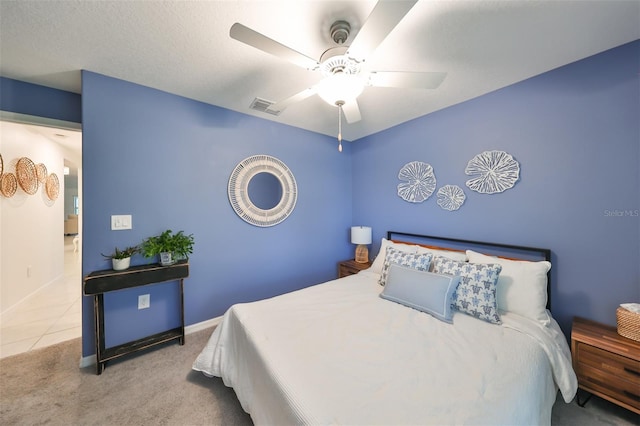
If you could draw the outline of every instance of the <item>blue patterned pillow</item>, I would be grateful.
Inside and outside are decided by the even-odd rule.
[[[497,308],[497,280],[503,266],[496,264],[480,264],[465,262],[461,262],[439,256],[435,256],[434,261],[434,273],[460,276],[461,280],[452,298],[452,308],[491,323],[500,324],[501,320]]]
[[[383,265],[379,282],[383,287],[386,283],[389,271],[389,266],[392,264],[408,267],[421,271],[428,271],[430,266],[433,255],[430,253],[424,253],[420,254],[416,253],[410,253],[396,249],[392,247],[387,247],[384,264]]]

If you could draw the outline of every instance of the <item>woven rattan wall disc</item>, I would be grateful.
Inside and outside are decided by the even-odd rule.
[[[288,217],[292,212],[295,206],[297,198],[297,184],[291,171],[283,162],[276,158],[268,155],[256,155],[247,158],[238,164],[231,174],[228,185],[228,192],[229,200],[236,214],[243,220],[255,226],[266,227],[277,225]],[[281,192],[281,198],[276,206],[267,210],[260,208],[253,203],[249,196],[249,184],[252,178],[258,174],[263,172],[271,174],[279,181]]]
[[[45,185],[45,190],[48,197],[52,201],[57,199],[59,194],[59,181],[57,176],[54,172],[47,177]]]
[[[47,179],[48,173],[47,175],[47,170],[46,166],[42,163],[40,163],[36,165],[36,173],[38,181],[42,184],[44,184]]]
[[[38,188],[38,181],[37,176],[36,167],[32,160],[26,157],[21,157],[18,161],[16,165],[16,175],[18,183],[23,190],[28,194],[32,195],[36,193]]]
[[[12,173],[3,173],[0,179],[0,191],[4,197],[10,198],[14,195],[17,189],[17,181],[16,176]]]

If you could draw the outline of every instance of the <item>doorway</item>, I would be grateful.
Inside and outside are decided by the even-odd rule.
[[[82,284],[81,271],[82,249],[81,238],[82,206],[81,191],[82,173],[81,161],[82,137],[79,124],[28,116],[13,117],[7,120],[4,112],[0,121],[0,153],[3,159],[3,173],[11,173],[17,159],[28,156],[36,164],[46,166],[49,174],[55,173],[58,177],[59,191],[56,200],[45,197],[42,187],[33,194],[28,194],[19,187],[11,198],[0,194],[0,286],[2,293],[0,315],[0,358],[44,347],[82,336]],[[65,225],[71,215],[75,216],[76,225],[68,234]]]

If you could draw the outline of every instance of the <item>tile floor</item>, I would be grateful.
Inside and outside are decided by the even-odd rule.
[[[19,304],[0,316],[0,358],[48,346],[81,336],[81,294],[82,290],[81,269],[81,256],[80,251],[74,253],[73,237],[65,236],[64,273],[63,279],[51,284],[32,295]]]

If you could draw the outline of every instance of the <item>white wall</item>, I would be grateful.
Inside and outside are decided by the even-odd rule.
[[[0,153],[3,159],[5,173],[11,172],[15,173],[15,164],[20,157],[29,157],[35,164],[42,163],[46,166],[48,173],[56,173],[60,184],[59,197],[53,202],[47,198],[42,184],[34,195],[28,195],[19,186],[15,195],[9,199],[0,195],[0,312],[3,312],[37,290],[59,279],[63,279],[64,265],[64,244],[63,229],[64,207],[64,155],[61,147],[41,134],[32,126],[23,124],[0,121]]]

